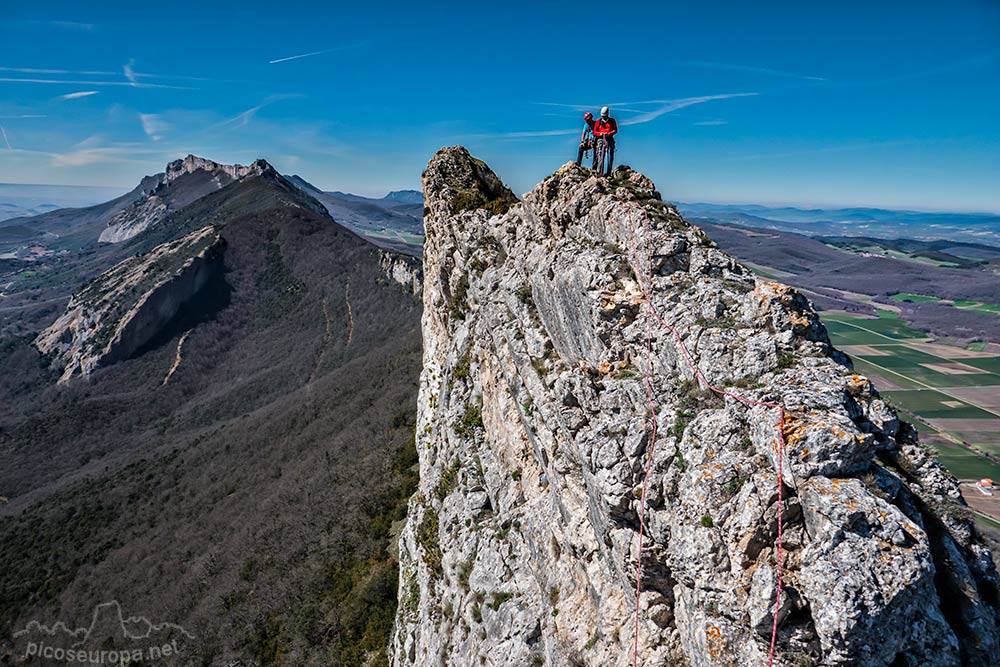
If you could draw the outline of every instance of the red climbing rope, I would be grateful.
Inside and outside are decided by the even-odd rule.
[[[652,245],[649,229],[649,218],[643,210],[645,232],[647,244],[647,263],[645,284],[640,276],[632,211],[630,207],[628,218],[633,266],[647,306],[646,358],[645,385],[652,427],[651,439],[644,474],[639,513],[639,530],[636,575],[635,626],[633,656],[633,667],[638,667],[639,611],[642,565],[642,546],[645,524],[646,495],[657,435],[657,421],[652,389],[652,318],[673,334],[684,357],[695,376],[704,387],[719,395],[730,397],[744,404],[768,408],[777,408],[779,412],[777,459],[777,496],[778,502],[776,550],[776,594],[768,662],[768,667],[773,667],[776,642],[783,573],[782,530],[783,477],[782,472],[783,464],[785,409],[783,404],[764,402],[750,399],[716,387],[709,382],[695,364],[689,353],[677,328],[665,321],[656,310],[652,300]]]

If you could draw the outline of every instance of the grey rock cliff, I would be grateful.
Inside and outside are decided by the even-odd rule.
[[[400,540],[399,606],[392,649],[394,666],[632,665],[641,488],[647,459],[651,455],[637,616],[639,665],[766,666],[775,598],[777,518],[783,516],[784,575],[775,665],[933,666],[994,664],[998,653],[998,580],[991,555],[978,539],[956,484],[845,356],[832,349],[824,326],[806,299],[791,288],[756,277],[663,203],[650,180],[622,166],[608,179],[567,164],[518,201],[487,166],[459,147],[440,150],[425,171],[424,348],[417,426],[421,481]],[[665,322],[674,326],[693,362],[709,382],[754,400],[786,405],[783,501],[779,507],[776,481],[778,411],[718,396],[699,386],[673,333],[649,317],[642,292],[650,271],[653,303]],[[652,413],[643,380],[651,373]],[[646,362],[647,331],[651,336],[651,365]]]
[[[407,255],[384,250],[378,249],[379,266],[388,278],[408,289],[415,295],[420,294],[422,287],[422,269],[420,260]]]
[[[222,266],[223,241],[214,227],[208,226],[178,239],[158,246],[148,253],[127,259],[96,278],[73,295],[64,314],[35,338],[35,346],[64,368],[60,382],[65,382],[76,376],[88,376],[96,367],[129,358],[160,331],[176,314],[181,306],[195,295]]]

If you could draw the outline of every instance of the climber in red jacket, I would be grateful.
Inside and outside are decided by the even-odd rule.
[[[576,162],[577,166],[581,166],[583,157],[585,152],[594,148],[593,128],[595,123],[593,115],[589,110],[584,115],[585,125],[582,132],[578,153],[578,157]],[[595,160],[596,162],[596,153]]]
[[[598,165],[598,154],[599,148],[595,150],[595,168],[604,167],[607,175],[611,174],[614,159],[615,147],[615,136],[618,132],[617,121],[612,117],[610,117],[609,108],[605,105],[601,110],[600,119],[595,122],[593,128],[593,133],[599,147],[601,139],[605,140],[607,144],[607,148],[606,165]]]

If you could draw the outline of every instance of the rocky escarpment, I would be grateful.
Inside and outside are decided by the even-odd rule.
[[[387,277],[411,291],[415,295],[420,294],[422,287],[422,269],[420,260],[406,255],[379,249],[378,254],[380,267]]]
[[[439,151],[424,174],[425,215],[423,361],[416,433],[421,481],[400,540],[399,604],[393,648],[394,666],[632,665],[640,513],[645,519],[638,601],[638,665],[758,666],[767,664],[776,589],[778,515],[783,519],[784,580],[780,600],[775,665],[901,666],[992,665],[998,652],[998,581],[991,555],[978,538],[954,479],[942,469],[866,378],[853,373],[848,358],[832,349],[823,324],[804,297],[791,288],[757,278],[666,205],[647,178],[622,166],[606,179],[568,164],[518,201],[490,170],[460,147]],[[706,381],[754,401],[786,405],[784,445],[779,458],[778,411],[707,391],[689,367],[684,349]],[[642,489],[647,460],[651,464],[644,508]],[[649,316],[644,288],[662,321]],[[779,459],[784,483],[779,504],[777,478]]]
[[[87,376],[95,367],[128,358],[154,337],[177,313],[181,306],[193,297],[222,267],[222,253],[224,243],[215,227],[208,226],[173,241],[159,245],[148,253],[127,259],[91,281],[73,295],[65,313],[35,338],[35,346],[63,368],[62,383],[77,375]]]
[[[131,204],[117,213],[108,221],[108,225],[100,234],[99,241],[106,243],[120,243],[133,237],[164,219],[171,213],[235,181],[248,176],[268,174],[276,175],[275,170],[265,160],[259,159],[248,166],[220,164],[210,160],[192,155],[170,162],[163,173],[145,177],[140,185],[142,195]]]

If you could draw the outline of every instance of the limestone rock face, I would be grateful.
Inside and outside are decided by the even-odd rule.
[[[187,157],[170,162],[163,173],[144,178],[142,184],[143,196],[113,216],[99,238],[100,243],[119,243],[127,240],[159,222],[172,212],[180,209],[194,201],[239,179],[252,175],[275,174],[274,169],[265,160],[257,160],[249,166],[222,164],[189,154]]]
[[[62,383],[76,376],[88,376],[96,367],[129,358],[160,331],[176,314],[181,306],[197,293],[222,266],[222,253],[225,243],[214,227],[208,226],[183,237],[158,246],[148,253],[127,259],[91,281],[73,295],[64,314],[36,337],[35,346],[63,366]]]
[[[419,259],[398,253],[379,249],[378,254],[380,267],[387,277],[410,291],[415,295],[420,294],[422,287],[422,267]]]
[[[400,540],[399,606],[392,648],[393,666],[631,666],[637,633],[638,665],[767,666],[776,591],[778,515],[782,515],[784,563],[775,665],[903,667],[995,664],[998,653],[998,577],[950,475],[918,443],[916,435],[831,345],[822,323],[807,300],[792,288],[757,278],[662,201],[649,178],[621,166],[608,179],[568,164],[518,201],[486,165],[458,146],[435,154],[424,175],[425,223],[423,314],[424,359],[416,428],[421,481]],[[705,381],[756,402],[785,405],[784,446],[779,455],[777,410],[709,392],[690,368],[687,357]],[[636,611],[640,513],[645,520]],[[778,459],[785,485],[778,503]],[[644,508],[642,490],[648,461],[649,473]],[[659,318],[650,317],[646,291]]]

